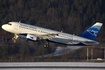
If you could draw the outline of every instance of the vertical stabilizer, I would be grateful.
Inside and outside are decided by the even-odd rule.
[[[88,39],[95,40],[97,36],[99,31],[100,31],[100,27],[101,28],[103,24],[99,22],[96,22],[96,23],[85,31],[81,34],[80,35],[80,36]]]

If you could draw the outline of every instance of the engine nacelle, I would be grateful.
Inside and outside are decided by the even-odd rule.
[[[33,41],[37,41],[38,39],[38,37],[33,34],[19,34],[18,36],[21,38],[25,38],[25,39]]]
[[[26,39],[34,41],[37,41],[38,39],[38,37],[32,34],[27,34]]]

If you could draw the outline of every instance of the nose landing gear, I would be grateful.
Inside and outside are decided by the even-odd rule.
[[[16,33],[12,39],[15,44],[16,42],[16,41],[19,36],[18,36]]]

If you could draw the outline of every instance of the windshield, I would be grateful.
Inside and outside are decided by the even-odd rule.
[[[8,25],[13,25],[10,23],[8,23]]]

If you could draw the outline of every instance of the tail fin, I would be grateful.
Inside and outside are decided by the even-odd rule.
[[[80,35],[80,36],[88,39],[95,40],[99,31],[100,31],[100,27],[101,28],[103,24],[99,22],[96,23],[85,31],[81,34]]]

